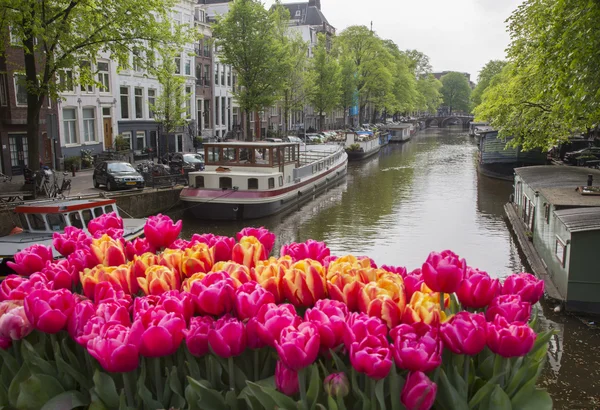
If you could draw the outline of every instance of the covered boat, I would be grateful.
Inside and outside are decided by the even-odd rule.
[[[338,181],[346,175],[348,157],[342,146],[325,144],[303,146],[297,143],[271,142],[228,142],[204,144],[205,154],[205,170],[189,173],[189,186],[182,190],[180,199],[188,204],[188,210],[200,219],[235,220],[260,218],[286,210],[301,201],[311,199],[315,193]]]
[[[380,151],[382,145],[379,137],[374,135],[372,132],[364,131],[358,131],[356,132],[346,132],[345,141],[345,145],[349,160],[361,160],[376,154]]]

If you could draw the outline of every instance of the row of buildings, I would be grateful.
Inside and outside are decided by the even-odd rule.
[[[166,152],[193,151],[199,138],[242,138],[242,114],[233,96],[237,81],[236,74],[229,66],[222,63],[211,42],[211,25],[217,15],[227,14],[231,0],[180,0],[170,13],[175,24],[185,24],[196,28],[204,36],[196,43],[185,45],[176,59],[176,72],[185,78],[185,93],[190,97],[186,104],[188,123],[169,136],[164,135],[150,108],[162,91],[158,80],[139,65],[132,54],[130,68],[122,69],[107,55],[99,55],[91,70],[96,76],[97,86],[77,86],[73,80],[77,70],[66,70],[57,78],[64,90],[57,101],[47,101],[40,115],[40,162],[53,168],[60,168],[67,158],[91,154],[95,155],[114,148],[117,135],[125,139],[133,155],[161,155]],[[27,91],[19,80],[24,66],[24,51],[18,40],[11,38],[4,55],[0,60],[0,142],[2,149],[0,160],[0,171],[8,176],[21,174],[30,161],[27,144]],[[321,11],[320,0],[309,0],[308,2],[284,4],[290,12],[290,32],[299,32],[309,45],[308,58],[316,44],[318,31],[332,36],[335,32]],[[275,106],[259,114],[262,136],[272,133],[280,135],[286,121],[288,130],[318,128],[318,116],[309,106],[290,114],[288,119],[283,118],[281,107]],[[336,112],[328,116],[324,129],[343,125],[343,112]],[[257,128],[252,116],[252,129]]]

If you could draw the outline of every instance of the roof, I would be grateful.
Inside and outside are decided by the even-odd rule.
[[[203,146],[206,147],[246,147],[263,148],[274,147],[297,146],[299,143],[283,142],[257,141],[249,142],[239,142],[226,142],[204,143]]]
[[[566,187],[561,188],[540,188],[539,190],[540,194],[548,200],[552,204],[556,206],[565,206],[588,207],[600,207],[600,195],[583,195],[577,191],[574,187]]]
[[[535,166],[516,168],[514,171],[516,175],[520,176],[524,183],[528,185],[533,189],[546,188],[572,188],[573,190],[579,186],[587,185],[588,175],[592,174],[595,185],[600,184],[600,170],[582,167],[547,165]]]
[[[15,208],[15,212],[22,213],[53,213],[68,212],[77,210],[88,209],[98,206],[110,205],[115,203],[116,199],[83,199],[81,200],[71,200],[53,201],[37,202],[28,204],[20,205]]]
[[[576,232],[600,230],[600,207],[592,207],[590,208],[579,208],[559,210],[555,211],[555,214],[560,221],[565,225],[570,232]]]
[[[404,123],[400,124],[394,124],[386,125],[385,127],[389,129],[390,128],[398,128],[402,129],[409,128],[413,125],[412,124]]]
[[[291,20],[296,21],[301,25],[308,25],[312,26],[323,25],[323,23],[329,24],[327,20],[319,8],[315,6],[311,5],[307,2],[300,2],[296,3],[288,3],[280,4],[284,7],[289,11]],[[300,11],[300,17],[296,17],[296,11]]]

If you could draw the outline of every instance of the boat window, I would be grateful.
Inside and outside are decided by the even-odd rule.
[[[251,149],[245,148],[240,148],[238,153],[239,157],[239,159],[238,157],[239,162],[253,162],[252,159],[252,155],[253,151]]]
[[[289,147],[285,147],[285,154],[286,162],[291,162],[292,160],[292,151],[293,151],[291,146],[287,146]]]
[[[30,214],[29,217],[29,222],[32,230],[43,231],[47,230],[43,215],[39,214]]]
[[[288,183],[291,183],[291,175],[288,175]]]
[[[314,174],[316,171],[316,165],[312,165],[312,173]]]
[[[249,190],[254,189],[258,189],[258,179],[256,178],[249,178],[248,181],[248,188]]]
[[[69,214],[69,219],[70,225],[80,229],[83,229],[83,223],[82,223],[80,214],[78,212],[74,212]]]
[[[283,186],[284,181],[283,176],[279,176],[279,185],[280,187]]]
[[[268,187],[269,189],[273,189],[275,186],[275,182],[274,178],[269,178],[268,183]]]
[[[94,208],[94,216],[97,217],[101,216],[103,214],[103,210],[102,207],[98,207]]]
[[[24,230],[29,230],[29,224],[28,224],[26,216],[23,214],[20,213],[18,214],[21,226]]]
[[[222,155],[220,159],[221,162],[235,162],[236,160],[236,149],[234,148],[223,148],[222,151]]]
[[[82,211],[83,218],[85,226],[87,227],[88,223],[93,219],[92,211],[90,209],[86,209]]]
[[[114,207],[112,205],[108,205],[106,206],[105,207],[105,213],[109,213],[114,212]]]
[[[198,188],[204,188],[204,176],[196,176],[195,179],[195,187]]]
[[[213,163],[218,162],[219,156],[219,154],[218,147],[209,147],[211,148],[207,148],[207,155],[205,159],[206,164],[207,163]]]
[[[219,182],[219,187],[222,189],[231,189],[232,187],[232,179],[229,177],[220,177]]]
[[[48,214],[47,217],[47,221],[49,226],[52,231],[63,231],[66,226],[66,221],[63,215],[61,214]]]

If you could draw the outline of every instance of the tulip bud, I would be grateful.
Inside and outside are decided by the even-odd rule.
[[[261,306],[271,303],[275,303],[275,299],[274,296],[263,288],[256,282],[247,282],[236,290],[235,309],[237,316],[240,320],[245,320],[256,316]]]
[[[403,312],[406,304],[403,282],[401,277],[397,275],[386,274],[386,276],[382,276],[374,282],[367,283],[362,289],[358,299],[358,304],[359,310],[371,316],[380,317],[390,328],[399,324]]]
[[[473,269],[467,267],[467,272],[456,293],[457,296],[462,306],[468,308],[480,309],[488,306],[493,299],[499,294],[500,288],[500,282],[496,279],[491,279],[487,273]]]
[[[236,236],[239,242],[243,237],[249,237],[251,236],[257,238],[262,245],[263,249],[263,252],[261,256],[263,260],[268,258],[271,252],[275,242],[275,235],[265,228],[263,227],[255,228],[251,227],[247,227],[238,232]]]
[[[127,261],[123,244],[121,241],[113,239],[105,233],[103,236],[97,239],[93,239],[90,248],[92,254],[96,257],[97,263],[106,266],[117,266],[125,264]]]
[[[132,241],[126,241],[125,247],[127,259],[131,261],[134,260],[135,256],[139,256],[146,253],[150,253],[155,254],[156,250],[148,241],[146,238],[137,238]]]
[[[486,312],[486,319],[491,322],[498,315],[502,316],[509,322],[527,322],[530,317],[532,308],[530,303],[522,301],[520,295],[500,295],[493,299]]]
[[[282,289],[285,296],[290,302],[296,306],[310,307],[314,305],[318,300],[323,299],[327,296],[327,292],[325,276],[325,271],[322,265],[318,262],[306,259],[293,264],[291,268],[287,269],[282,279]]]
[[[180,286],[180,279],[178,274],[165,266],[156,265],[149,267],[146,271],[146,278],[136,278],[140,287],[146,295],[160,295],[165,292],[172,290],[179,290]]]
[[[173,223],[173,220],[166,215],[158,214],[159,215],[152,216],[148,218],[144,227],[144,234],[149,243],[156,249],[168,248],[177,238],[181,232],[182,222]]]
[[[300,324],[297,328],[292,326],[287,327],[282,330],[279,340],[275,341],[275,347],[281,361],[289,368],[293,370],[298,371],[310,365],[315,361],[319,351],[320,343],[320,337],[316,326],[311,323],[305,322]]]
[[[35,244],[19,252],[14,255],[14,262],[10,261],[7,262],[7,266],[16,273],[23,276],[28,276],[43,269],[48,261],[52,262],[53,258],[51,247]]]
[[[383,379],[388,375],[393,363],[390,349],[387,340],[383,337],[371,335],[362,340],[352,343],[349,354],[351,363],[355,370],[366,375],[368,377],[377,380]]]
[[[34,328],[43,332],[52,334],[57,333],[66,327],[67,321],[73,310],[75,305],[75,301],[72,293],[65,289],[56,290],[38,289],[27,295],[24,301],[25,312],[29,321]]]
[[[418,371],[414,372],[410,372],[407,378],[402,391],[401,398],[402,403],[406,408],[408,410],[429,410],[434,404],[437,392],[437,385],[433,382],[422,372]]]
[[[452,316],[450,320],[442,324],[440,328],[440,334],[445,346],[455,354],[461,354],[473,356],[481,352],[485,347],[487,332],[487,323],[483,314],[474,314],[463,311]]]
[[[214,263],[222,261],[228,261],[232,259],[232,250],[235,245],[235,239],[230,237],[220,236],[216,236],[210,233],[200,235],[194,234],[190,240],[190,244],[198,242],[207,244],[212,251]]]
[[[359,342],[369,336],[375,336],[386,339],[388,332],[387,326],[386,326],[379,317],[370,317],[366,314],[362,313],[350,313],[347,318],[346,325],[346,331],[343,336],[345,347],[349,352],[351,345],[355,342]]]
[[[259,310],[257,315],[248,322],[247,326],[249,342],[251,348],[257,348],[265,346],[275,347],[275,343],[279,340],[282,330],[290,326],[295,327],[299,326],[302,320],[296,313],[294,306],[287,304],[282,304],[278,305],[271,303],[262,306]]]
[[[181,273],[183,277],[190,277],[194,274],[200,272],[206,273],[210,271],[213,266],[213,256],[207,244],[198,243],[189,248],[185,249],[181,259]]]
[[[209,273],[201,280],[192,282],[189,291],[194,300],[196,311],[201,314],[219,316],[232,311],[235,301],[235,293],[233,280],[224,272]]]
[[[346,397],[349,393],[349,382],[347,376],[342,372],[338,373],[334,373],[327,376],[324,380],[324,389],[327,393],[329,395],[336,398],[341,396],[341,398]]]
[[[288,396],[293,396],[299,392],[298,373],[297,371],[290,369],[284,365],[281,361],[277,361],[275,372],[275,383],[277,390],[278,390]]]
[[[23,301],[5,301],[0,303],[0,338],[6,338],[12,340],[19,340],[23,338],[33,331],[33,327],[26,315],[23,305]]]
[[[311,259],[323,264],[325,258],[330,257],[330,250],[324,242],[320,242],[310,239],[303,243],[292,243],[282,246],[280,254],[283,256],[290,256],[294,262],[305,259]]]
[[[464,276],[466,269],[466,263],[464,259],[460,259],[457,255],[450,251],[443,251],[440,253],[432,252],[428,257],[422,268],[423,279],[429,288],[436,292],[453,293],[457,290]]]
[[[53,234],[53,246],[62,256],[67,257],[78,249],[86,249],[91,243],[92,238],[87,235],[84,230],[71,226],[65,226],[63,233],[55,232]]]
[[[116,373],[133,371],[139,367],[139,335],[134,329],[115,323],[108,323],[100,327],[98,334],[91,338],[86,345],[89,354],[97,360],[105,371]],[[160,344],[160,339],[155,341]]]
[[[214,326],[214,319],[209,316],[201,316],[199,317],[193,317],[190,321],[189,331],[188,329],[185,334],[187,348],[191,354],[197,357],[203,356],[209,352],[209,344],[208,337],[210,332]]]
[[[88,223],[87,228],[89,232],[92,236],[96,236],[98,234],[101,236],[106,233],[110,230],[123,230],[123,219],[114,212],[103,214],[93,219]]]
[[[534,275],[527,273],[512,274],[506,278],[502,287],[502,294],[518,294],[523,301],[533,304],[537,303],[542,297],[544,293],[544,284],[543,280],[538,280]]]
[[[418,322],[411,325],[402,324],[389,331],[393,341],[392,348],[397,367],[411,371],[419,371],[428,372],[441,365],[442,359],[441,355],[442,351],[442,343],[439,338],[437,329],[422,322]]]
[[[168,313],[163,309],[159,307],[147,309],[134,322],[132,326],[132,332],[140,335],[140,354],[146,357],[159,357],[172,355],[176,352],[184,338],[184,332],[186,329],[186,324],[184,318],[180,315],[176,313]]]
[[[237,319],[226,315],[215,321],[213,328],[209,330],[208,339],[209,344],[213,352],[218,356],[225,358],[233,357],[239,355],[245,350],[247,342],[247,335],[245,325]]]
[[[30,293],[37,289],[47,289],[47,278],[40,275],[32,275],[28,278],[16,275],[10,275],[0,282],[0,301],[11,300],[22,300]]]
[[[214,265],[211,270],[212,273],[217,272],[226,272],[230,276],[234,283],[236,289],[248,282],[252,280],[250,272],[250,269],[246,266],[230,261],[226,262],[219,262]]]
[[[488,323],[487,340],[487,345],[491,351],[505,358],[518,357],[523,356],[530,352],[534,344],[536,337],[536,333],[528,324],[519,322],[513,323],[509,323],[503,316],[497,315],[493,321]]]
[[[252,236],[248,236],[240,239],[240,241],[233,247],[231,259],[235,262],[246,266],[249,268],[255,267],[261,259],[264,253],[264,247],[258,239]]]

